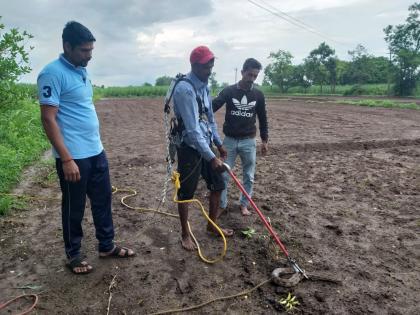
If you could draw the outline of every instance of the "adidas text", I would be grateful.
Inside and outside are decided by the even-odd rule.
[[[240,110],[236,111],[232,110],[230,113],[231,115],[240,116],[247,117],[249,118],[253,116],[253,113],[243,112],[245,111],[238,111]]]

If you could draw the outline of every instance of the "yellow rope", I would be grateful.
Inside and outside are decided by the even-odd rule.
[[[133,189],[120,189],[114,186],[112,186],[112,191],[114,195],[114,193],[123,192],[128,192],[131,194],[122,197],[120,201],[124,206],[130,209],[138,211],[149,212],[154,212],[173,217],[179,217],[178,215],[162,211],[155,209],[139,207],[134,207],[129,205],[124,201],[128,198],[129,198],[133,197],[137,195],[137,191]]]
[[[205,306],[209,304],[214,302],[219,301],[230,299],[238,297],[245,295],[248,295],[260,287],[272,280],[271,278],[266,280],[265,280],[254,287],[248,290],[243,291],[239,293],[227,296],[224,296],[213,299],[194,306],[184,308],[176,309],[172,309],[148,314],[151,315],[159,315],[172,313],[176,313],[189,311],[197,309]]]
[[[191,229],[189,222],[188,221],[188,225],[189,231],[197,247],[198,254],[201,259],[207,263],[212,264],[217,262],[223,259],[226,253],[227,249],[227,244],[225,236],[223,232],[213,220],[209,217],[202,204],[198,199],[180,200],[177,199],[177,194],[181,184],[180,181],[180,175],[178,172],[174,171],[172,175],[172,180],[174,184],[175,188],[173,199],[174,203],[196,203],[199,205],[202,212],[206,219],[208,220],[221,236],[224,244],[223,250],[221,254],[218,258],[211,260],[207,259],[202,253],[200,246]]]
[[[210,259],[206,258],[203,254],[200,246],[196,238],[193,233],[189,222],[187,222],[189,231],[197,247],[197,251],[200,258],[205,262],[211,264],[215,263],[223,259],[226,253],[227,249],[227,244],[226,239],[222,230],[218,227],[216,223],[211,220],[200,201],[198,199],[182,200],[183,201],[177,200],[177,193],[180,188],[180,174],[177,172],[173,172],[172,179],[175,186],[175,190],[173,200],[176,203],[198,203],[203,214],[221,236],[224,244],[223,249],[221,254],[218,258],[214,259]],[[162,211],[156,209],[139,207],[130,206],[126,201],[126,199],[133,197],[137,195],[137,191],[129,188],[125,189],[120,189],[112,185],[112,192],[113,194],[121,192],[128,192],[129,194],[121,198],[120,202],[126,207],[133,210],[145,212],[153,212],[172,217],[178,218],[180,216],[178,215]],[[56,198],[41,197],[25,195],[12,194],[4,193],[0,193],[0,195],[9,196],[19,198],[24,198],[34,200],[61,200]]]
[[[192,231],[191,226],[189,222],[187,222],[189,231],[197,247],[197,251],[200,258],[205,262],[211,264],[215,263],[223,259],[226,253],[227,249],[227,244],[226,239],[223,232],[217,225],[214,221],[210,219],[201,202],[197,199],[181,200],[183,201],[177,199],[177,194],[180,187],[180,174],[177,172],[173,172],[172,176],[172,180],[175,187],[173,201],[176,203],[198,203],[202,212],[205,217],[217,231],[221,236],[224,244],[223,249],[221,254],[218,258],[214,259],[210,259],[206,258],[203,254],[200,246],[197,240]],[[174,214],[162,211],[155,209],[139,207],[133,207],[126,203],[126,199],[136,196],[137,192],[133,189],[120,189],[114,186],[112,188],[113,194],[120,192],[127,192],[131,194],[122,197],[120,201],[126,207],[133,210],[145,212],[153,212],[165,215],[172,217],[179,217],[179,215]]]

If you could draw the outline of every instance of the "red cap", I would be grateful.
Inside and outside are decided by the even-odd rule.
[[[210,60],[215,58],[215,57],[212,51],[206,46],[199,46],[192,50],[192,51],[190,55],[190,63],[192,64],[196,63],[201,64],[205,64],[209,62]]]

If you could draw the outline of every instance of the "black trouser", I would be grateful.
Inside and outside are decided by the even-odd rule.
[[[212,169],[211,164],[209,161],[204,160],[198,151],[190,147],[183,143],[181,145],[177,150],[178,160],[178,171],[180,175],[181,186],[178,192],[178,200],[185,200],[192,199],[194,195],[201,174],[205,181],[206,181],[207,187],[210,191],[221,191],[225,189],[225,183],[222,174]]]
[[[79,182],[74,183],[65,181],[61,160],[56,158],[56,168],[60,181],[60,185],[62,193],[62,219],[63,235],[66,255],[70,259],[80,256],[81,241],[83,236],[82,225],[86,201],[86,194],[89,198],[91,203],[91,209],[96,231],[96,237],[99,242],[99,251],[104,252],[112,250],[113,246],[114,231],[112,218],[111,207],[112,190],[111,188],[108,164],[105,152],[103,150],[99,155],[83,159],[75,159],[74,162],[78,165],[81,178]]]

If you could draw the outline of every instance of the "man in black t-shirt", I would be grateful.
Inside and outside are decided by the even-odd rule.
[[[226,108],[225,121],[223,125],[223,131],[225,135],[223,145],[227,151],[227,156],[226,163],[233,169],[237,155],[239,155],[241,159],[243,174],[243,185],[247,193],[252,196],[256,159],[256,119],[258,116],[260,135],[262,142],[261,152],[264,156],[267,152],[268,148],[268,128],[264,94],[254,87],[254,82],[263,66],[254,58],[250,58],[245,61],[241,73],[243,78],[236,84],[229,86],[222,90],[212,103],[214,113],[226,103]],[[247,208],[248,204],[246,197],[241,194],[239,201],[241,213],[245,216],[251,214]],[[227,206],[227,188],[222,192],[220,208],[225,209]],[[228,173],[224,172],[226,187],[229,179]]]

